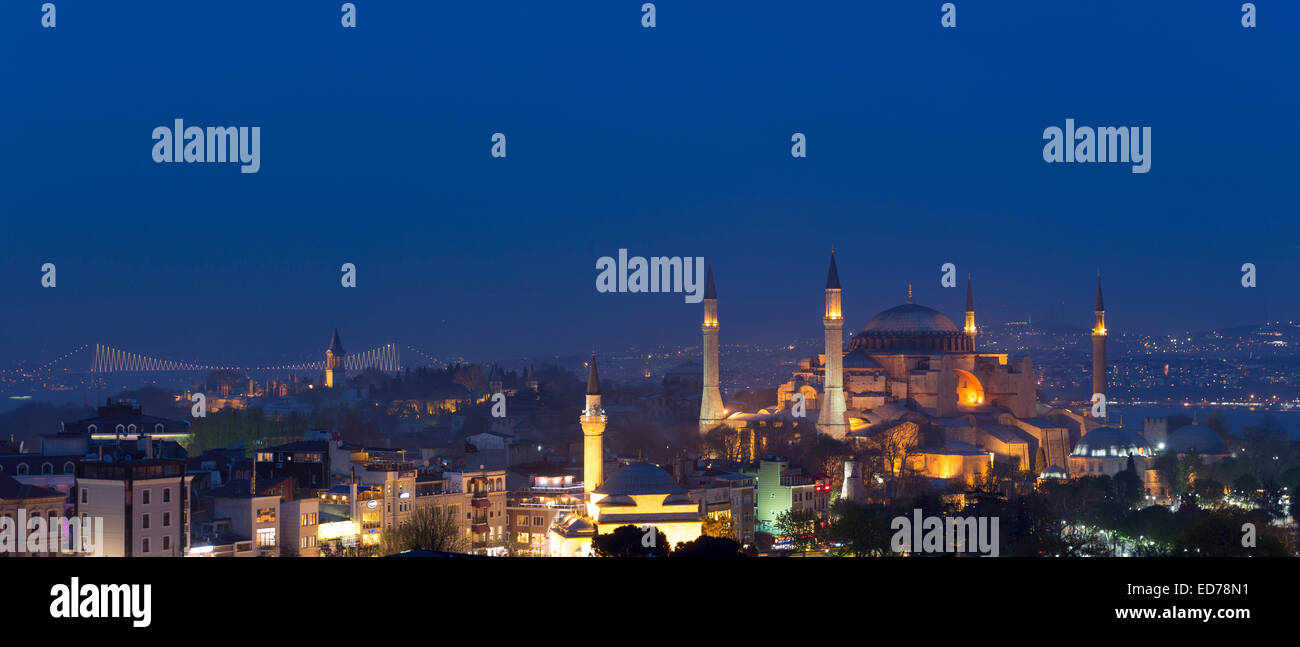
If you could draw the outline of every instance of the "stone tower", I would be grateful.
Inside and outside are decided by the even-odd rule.
[[[341,344],[337,328],[335,328],[330,344],[326,351],[324,386],[329,389],[342,386],[346,377],[344,362],[346,354]]]
[[[856,460],[852,459],[846,459],[844,463],[844,476],[842,486],[841,499],[848,501],[863,501],[865,498],[864,486],[862,476],[859,472]]]
[[[973,299],[973,288],[971,279],[968,273],[964,331],[970,339],[972,352],[976,346],[974,344],[977,333],[977,327],[975,321],[975,309]]]
[[[823,387],[823,394],[817,426],[818,430],[835,438],[843,438],[848,430],[846,415],[846,405],[843,387],[843,326],[841,289],[834,254],[832,250],[825,291],[825,311],[824,315],[825,343],[825,381]]]
[[[726,415],[720,394],[719,379],[719,354],[718,337],[719,329],[717,297],[711,265],[708,268],[703,302],[704,306],[704,316],[702,325],[703,339],[703,386],[699,422],[699,430],[702,435],[722,423]]]
[[[594,517],[596,500],[592,491],[603,482],[603,434],[608,420],[601,405],[601,395],[595,355],[593,350],[589,371],[585,408],[579,419],[584,439],[584,459],[583,482],[588,514]]]
[[[1096,299],[1094,317],[1094,327],[1091,335],[1093,347],[1092,388],[1093,394],[1106,394],[1106,340],[1107,332],[1105,320],[1105,311],[1103,302],[1100,270],[1098,272]]]

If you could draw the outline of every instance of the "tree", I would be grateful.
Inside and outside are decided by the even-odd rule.
[[[465,552],[465,542],[462,530],[456,517],[449,508],[427,506],[416,508],[409,519],[396,527],[383,532],[381,539],[381,553],[386,554],[393,554],[410,550],[417,550],[437,552]]]
[[[1212,506],[1216,505],[1222,501],[1224,494],[1224,486],[1216,480],[1201,478],[1196,478],[1191,489],[1196,495],[1198,499],[1198,503],[1201,507]]]
[[[1133,456],[1129,455],[1127,462],[1126,469],[1116,474],[1114,482],[1117,500],[1122,503],[1129,505],[1137,504],[1141,499],[1144,493],[1143,482],[1137,472]]]
[[[790,538],[790,545],[794,551],[802,553],[812,549],[817,545],[816,532],[816,517],[812,511],[787,509],[779,514],[776,520],[775,525],[779,534]]]
[[[633,525],[624,525],[607,534],[599,534],[592,540],[592,548],[598,557],[663,557],[669,555],[670,547],[666,535],[652,526],[643,529]]]
[[[733,520],[729,515],[724,517],[707,516],[703,522],[702,534],[711,537],[736,539],[737,531]]]
[[[1243,473],[1233,481],[1233,491],[1237,494],[1249,497],[1253,497],[1255,493],[1260,487],[1258,480],[1252,475],[1248,473]]]
[[[855,502],[841,500],[836,505],[833,522],[827,526],[824,535],[832,547],[832,552],[838,555],[850,555],[856,557],[891,554],[890,547],[892,514],[883,506],[872,504],[860,504]]]
[[[742,557],[740,546],[734,539],[703,535],[689,542],[679,542],[674,550],[670,553],[668,557],[711,558],[723,558]]]

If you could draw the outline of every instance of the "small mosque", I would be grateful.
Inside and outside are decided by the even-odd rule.
[[[621,466],[605,478],[603,439],[607,418],[601,404],[600,385],[594,352],[589,367],[585,408],[579,419],[584,439],[583,485],[586,508],[584,514],[571,514],[558,520],[549,531],[550,557],[576,557],[593,555],[592,541],[597,534],[611,532],[620,525],[653,526],[665,535],[670,546],[697,539],[702,533],[702,519],[698,504],[689,499],[687,490],[681,487],[667,471],[652,463],[636,462]]]

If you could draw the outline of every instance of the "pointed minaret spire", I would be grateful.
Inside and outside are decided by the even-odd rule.
[[[587,384],[587,395],[591,395],[600,396],[600,387],[596,359],[596,355],[594,349],[593,350],[589,368],[589,374]]]
[[[970,312],[974,312],[973,291],[972,281],[969,272],[968,275],[968,281],[966,299],[966,311]]]
[[[912,284],[910,282],[907,289],[907,303],[910,304],[914,303],[913,298]]]
[[[717,299],[716,289],[715,287],[712,269],[710,263],[707,268],[706,283],[704,297],[706,299]]]
[[[1096,296],[1095,311],[1104,311],[1104,306],[1102,293],[1101,274],[1100,269],[1098,269],[1097,280],[1097,289]]]
[[[835,257],[835,253],[832,247],[830,262],[826,284],[826,289],[841,289]]]

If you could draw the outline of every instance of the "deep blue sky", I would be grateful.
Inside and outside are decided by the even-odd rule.
[[[0,3],[0,363],[45,359],[84,342],[98,342],[169,358],[248,364],[320,354],[336,324],[350,350],[390,341],[473,357],[522,356],[697,340],[700,308],[675,295],[596,294],[594,260],[626,246],[633,254],[706,256],[718,274],[724,341],[776,341],[818,334],[827,250],[836,245],[850,329],[904,298],[907,282],[916,283],[917,301],[958,316],[963,290],[940,290],[938,267],[949,260],[974,275],[984,320],[1024,318],[1090,324],[1094,270],[1104,268],[1111,328],[1161,332],[1300,316],[1295,249],[1300,168],[1300,7],[1289,1],[1259,0],[1260,27],[1241,29],[1239,2],[958,1],[958,28],[939,28],[939,2],[658,2],[658,28],[640,28],[640,1],[403,3],[357,0],[359,28],[340,28],[338,2],[58,2],[58,28],[40,29],[38,0]],[[1042,160],[1042,130],[1069,117],[1084,125],[1141,125],[1153,127],[1153,170],[1136,176],[1124,165],[1047,165]],[[261,125],[262,172],[243,176],[234,165],[153,164],[151,130],[180,116],[191,125]],[[1260,266],[1259,288],[1241,289],[1238,268],[1247,260]],[[790,135],[797,130],[809,136],[809,158],[791,159]],[[359,265],[359,288],[340,288],[338,266]],[[60,286],[42,290],[38,268],[55,261]],[[508,136],[508,159],[489,157],[491,133]]]

